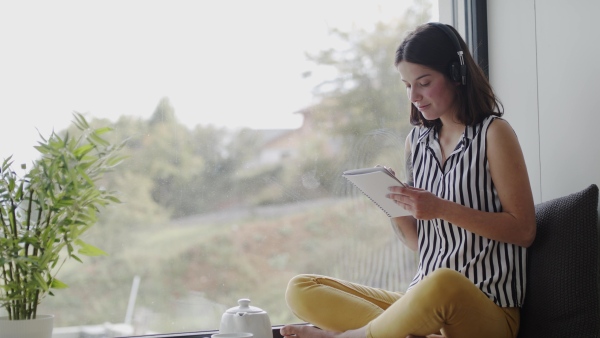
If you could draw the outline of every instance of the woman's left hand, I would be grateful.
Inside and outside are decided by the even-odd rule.
[[[441,218],[441,211],[443,204],[443,200],[426,190],[412,187],[406,187],[396,186],[394,187],[390,187],[390,193],[386,196],[391,199],[406,210],[409,211],[414,218],[422,220],[428,220],[437,218]]]

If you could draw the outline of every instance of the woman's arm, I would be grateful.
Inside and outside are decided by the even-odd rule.
[[[399,239],[410,249],[414,251],[418,250],[417,222],[417,220],[411,216],[402,216],[400,217],[390,218],[393,230]]]
[[[413,251],[417,251],[418,249],[417,220],[412,216],[403,216],[401,217],[390,218],[393,229],[399,239]],[[413,175],[413,170],[411,149],[409,135],[405,142],[405,178],[404,182],[410,186],[414,186]]]
[[[427,219],[440,218],[472,232],[491,239],[527,247],[531,245],[535,237],[536,229],[534,204],[524,158],[516,136],[510,125],[505,120],[497,119],[489,127],[487,135],[487,155],[491,175],[503,208],[502,212],[495,213],[476,210],[438,197],[423,189],[395,187],[393,196],[397,203],[402,204],[418,219]]]

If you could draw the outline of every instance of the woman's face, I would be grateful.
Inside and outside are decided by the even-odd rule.
[[[438,118],[449,117],[454,117],[457,108],[456,91],[457,84],[454,83],[441,73],[425,66],[405,61],[401,61],[398,66],[402,81],[406,86],[408,97],[412,103],[422,114],[426,120],[434,120]]]

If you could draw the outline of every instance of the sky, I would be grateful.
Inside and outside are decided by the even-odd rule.
[[[15,163],[29,163],[38,155],[33,147],[40,139],[40,134],[46,137],[54,130],[63,130],[72,122],[74,110],[90,117],[102,117],[115,121],[122,115],[149,118],[162,97],[168,97],[174,107],[177,119],[191,128],[199,124],[263,129],[300,127],[301,117],[295,112],[313,103],[311,89],[329,73],[303,79],[303,73],[315,67],[306,59],[305,52],[316,52],[336,44],[328,33],[331,28],[367,27],[377,21],[401,17],[403,11],[412,4],[414,0],[312,0],[294,1],[272,0],[160,0],[109,0],[99,1],[77,0],[26,0],[20,1],[0,0],[0,160],[12,155]]]

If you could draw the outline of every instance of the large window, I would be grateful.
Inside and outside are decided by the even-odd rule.
[[[100,222],[86,234],[86,241],[103,249],[109,256],[67,262],[57,277],[70,286],[42,302],[40,312],[55,314],[56,335],[68,328],[87,331],[89,335],[133,335],[218,329],[221,314],[243,297],[269,313],[273,325],[299,322],[287,308],[283,297],[288,279],[299,273],[320,273],[393,290],[404,290],[414,275],[416,256],[396,239],[385,214],[340,176],[344,170],[381,164],[391,166],[402,177],[403,143],[409,129],[407,99],[393,65],[394,51],[406,32],[424,22],[437,21],[437,1],[418,0],[342,1],[84,1],[3,2],[0,6],[0,99],[3,121],[0,125],[0,157],[12,155],[17,164],[36,160],[35,145],[41,135],[68,130],[73,110],[84,114],[95,126],[112,125],[111,139],[116,142],[128,139],[123,154],[129,157],[102,182],[118,192],[123,203],[102,210]]]

